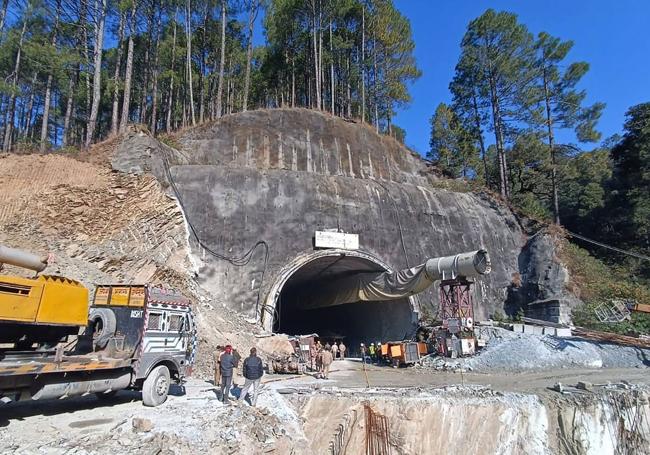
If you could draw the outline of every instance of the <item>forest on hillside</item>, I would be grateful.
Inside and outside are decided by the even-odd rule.
[[[414,45],[408,20],[387,0],[2,0],[0,15],[0,92],[2,96],[2,150],[25,146],[47,150],[53,147],[84,147],[124,130],[129,123],[145,124],[153,133],[170,131],[249,109],[301,106],[326,111],[338,116],[358,118],[375,125],[377,131],[393,132],[391,120],[396,108],[410,101],[406,83],[420,75],[412,55]],[[253,41],[257,19],[262,14],[266,44],[255,47]]]
[[[392,122],[396,112],[410,103],[409,84],[419,77],[410,21],[388,0],[0,0],[0,145],[2,150],[79,151],[98,141],[114,136],[133,123],[145,125],[153,134],[168,133],[229,114],[259,108],[306,107],[373,125],[377,132],[392,135],[403,142],[406,132]],[[597,128],[604,103],[589,103],[579,83],[589,69],[589,62],[570,61],[572,42],[541,31],[532,32],[513,13],[489,10],[469,23],[460,46],[460,55],[449,88],[453,102],[432,107],[430,150],[426,154],[446,175],[481,190],[486,188],[528,216],[549,224],[560,224],[571,232],[620,250],[576,240],[615,267],[617,275],[648,290],[650,266],[650,102],[630,107],[620,135],[603,139]],[[265,36],[264,44],[255,46],[252,38],[256,33]],[[569,130],[576,143],[561,142]]]
[[[588,105],[586,92],[580,88],[580,81],[589,70],[589,63],[568,59],[573,43],[541,31],[534,35],[513,13],[488,10],[470,23],[461,42],[461,51],[449,89],[452,96],[452,104],[439,103],[431,119],[430,158],[451,177],[460,178],[490,189],[532,218],[561,225],[573,233],[577,242],[611,263],[622,267],[624,279],[648,284],[650,268],[650,116],[650,102],[629,107],[622,134],[603,139],[598,130],[598,121],[605,105],[599,102]],[[560,142],[557,137],[571,137],[565,131],[570,131],[577,142]]]

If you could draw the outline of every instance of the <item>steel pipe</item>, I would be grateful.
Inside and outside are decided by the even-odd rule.
[[[5,246],[0,244],[0,264],[7,264],[28,269],[37,272],[43,271],[48,266],[48,256],[40,256],[21,250]]]
[[[482,275],[489,274],[491,270],[491,264],[489,256],[486,250],[481,249],[476,251],[457,254],[453,256],[440,257],[429,259],[425,265],[426,275],[433,281],[454,279],[458,277],[463,277],[467,278]]]
[[[126,389],[131,384],[131,372],[108,374],[103,377],[98,374],[90,377],[95,379],[81,380],[74,380],[66,381],[62,378],[53,379],[50,383],[46,375],[43,375],[42,382],[35,384],[34,389],[31,395],[31,400],[39,400],[65,398],[71,396],[86,395],[92,393],[104,393]]]

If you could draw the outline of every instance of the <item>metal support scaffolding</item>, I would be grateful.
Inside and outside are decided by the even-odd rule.
[[[461,276],[450,280],[445,280],[440,283],[440,299],[439,316],[442,322],[442,327],[436,332],[435,337],[438,351],[441,355],[455,357],[474,354],[476,347],[473,329],[474,325],[474,316],[471,287],[475,283]]]
[[[334,433],[334,437],[329,446],[329,455],[345,455],[347,451],[347,447],[350,439],[351,433],[357,421],[357,410],[353,409],[350,413],[346,414]]]
[[[441,282],[440,287],[440,317],[444,324],[450,320],[456,320],[463,325],[472,326],[474,316],[471,295],[471,286],[474,282],[462,278],[461,279],[447,280]]]
[[[364,403],[366,437],[366,455],[390,455],[391,452],[389,428],[387,417],[373,411],[370,405]]]

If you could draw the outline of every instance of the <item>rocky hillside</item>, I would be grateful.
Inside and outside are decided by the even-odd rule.
[[[555,256],[548,236],[538,235],[530,240],[510,210],[486,196],[450,191],[430,170],[429,165],[391,139],[379,136],[366,127],[306,110],[252,111],[227,117],[218,122],[182,132],[166,146],[143,131],[134,130],[77,157],[59,155],[3,155],[0,159],[0,242],[35,252],[52,252],[55,261],[49,272],[77,278],[90,287],[99,282],[154,282],[176,287],[195,298],[201,327],[200,371],[208,374],[215,344],[236,343],[244,349],[256,343],[253,334],[261,328],[252,324],[266,303],[273,301],[272,287],[277,284],[289,263],[314,252],[312,241],[315,230],[334,228],[360,235],[360,249],[393,269],[416,265],[428,258],[486,247],[492,255],[493,272],[476,286],[477,318],[502,310],[506,302],[516,305],[566,299],[563,283],[568,276]],[[268,258],[260,245],[237,265],[207,253],[204,246],[218,254],[237,258],[261,240],[268,246]],[[421,313],[435,314],[438,293],[430,292],[419,297]],[[1,273],[25,273],[9,267]],[[192,229],[204,245],[199,246]]]
[[[531,244],[515,215],[504,205],[484,195],[452,191],[432,173],[427,163],[392,139],[375,134],[370,128],[309,110],[308,109],[252,111],[225,117],[219,121],[183,131],[173,138],[171,148],[142,133],[127,136],[112,159],[113,168],[123,172],[140,173],[151,172],[166,185],[173,182],[173,192],[182,201],[185,214],[203,246],[191,237],[191,247],[198,270],[198,282],[221,303],[250,317],[259,317],[264,305],[273,305],[271,290],[292,261],[313,251],[313,231],[333,228],[360,235],[360,249],[394,269],[417,265],[430,257],[486,248],[492,256],[493,272],[476,286],[476,317],[486,317],[505,308],[512,310],[533,303],[566,302],[564,283],[567,279],[565,270],[556,259],[548,236],[537,235]],[[224,256],[239,257],[261,240],[268,245],[268,258],[262,248],[254,250],[245,266],[237,266],[206,253],[204,246]],[[436,313],[437,291],[420,296],[420,305],[425,313]]]

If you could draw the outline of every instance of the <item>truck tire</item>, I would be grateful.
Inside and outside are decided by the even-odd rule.
[[[168,368],[163,365],[159,365],[151,370],[143,384],[142,390],[143,404],[146,406],[155,407],[165,402],[169,393],[170,381],[170,373]]]
[[[114,312],[108,308],[92,308],[89,315],[89,327],[91,331],[93,339],[93,343],[95,350],[101,350],[105,348],[110,338],[114,336],[116,329],[116,318]]]

